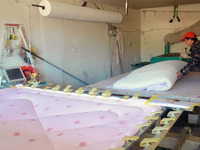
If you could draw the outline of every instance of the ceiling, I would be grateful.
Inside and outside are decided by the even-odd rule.
[[[128,8],[137,9],[149,8],[160,7],[169,6],[178,5],[182,5],[191,4],[200,3],[200,0],[128,0]],[[90,2],[104,4],[112,5],[116,6],[125,7],[125,4],[126,0],[83,0],[81,1]]]

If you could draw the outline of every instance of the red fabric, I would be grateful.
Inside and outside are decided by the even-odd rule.
[[[30,80],[29,79],[29,75],[32,73],[37,73],[35,69],[31,66],[22,66],[21,68],[27,80],[26,81]]]

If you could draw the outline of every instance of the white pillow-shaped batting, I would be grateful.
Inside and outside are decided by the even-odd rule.
[[[167,60],[169,61],[164,61],[152,64],[150,64],[135,70],[128,75],[115,82],[113,85],[113,88],[121,89],[136,90],[159,91],[164,91],[169,90],[173,86],[177,79],[177,72],[179,72],[181,68],[183,68],[187,63],[183,61],[177,60]]]

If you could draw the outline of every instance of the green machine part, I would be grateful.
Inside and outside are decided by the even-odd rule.
[[[167,42],[167,44],[165,44],[165,54],[169,54],[170,52],[170,46]]]

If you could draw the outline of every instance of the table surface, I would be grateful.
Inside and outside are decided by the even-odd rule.
[[[99,92],[102,92],[106,90],[111,90],[110,92],[114,94],[125,95],[131,95],[131,96],[137,93],[138,93],[142,94],[139,96],[142,96],[151,97],[151,96],[156,94],[157,95],[160,97],[170,99],[175,99],[187,101],[191,101],[200,102],[200,98],[196,98],[195,96],[200,95],[200,72],[190,72],[179,79],[170,90],[162,92],[154,91],[130,90],[114,89],[110,87],[113,83],[122,78],[130,73],[131,72],[128,72],[102,81],[89,85],[85,87],[85,90],[90,90],[93,88],[97,88]]]

